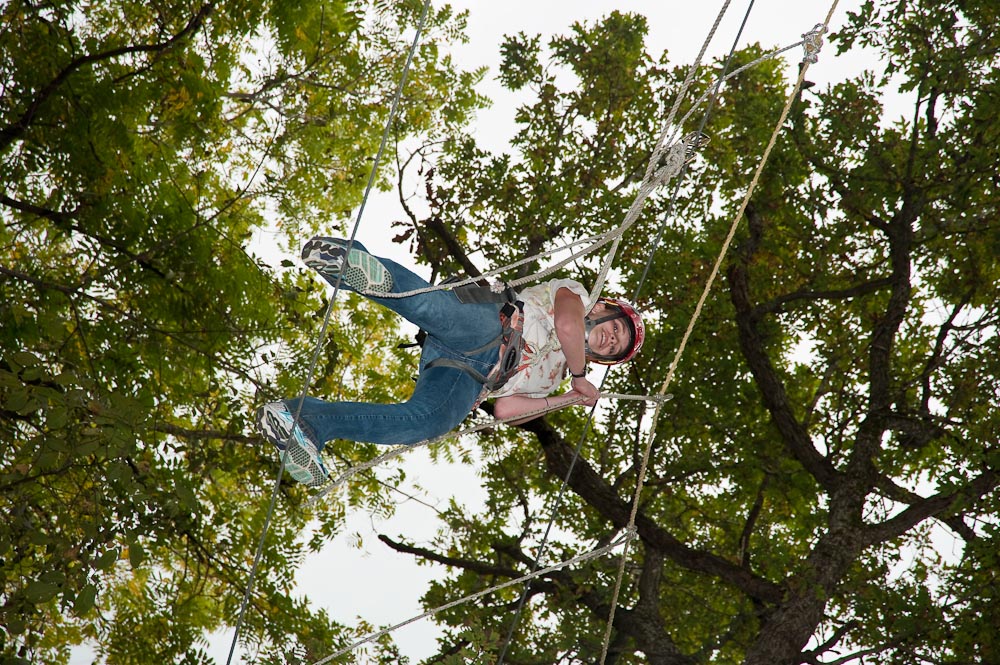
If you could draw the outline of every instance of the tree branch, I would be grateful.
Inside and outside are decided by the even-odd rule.
[[[0,265],[0,273],[26,282],[41,290],[51,290],[63,293],[69,296],[77,296],[90,300],[117,315],[162,336],[172,339],[181,345],[190,349],[197,354],[211,359],[221,367],[244,379],[261,390],[267,388],[247,372],[223,360],[220,356],[200,348],[183,337],[185,333],[195,333],[204,331],[172,331],[154,325],[150,322],[141,319],[133,313],[104,298],[87,292],[80,287],[72,287],[52,282]]]
[[[887,477],[880,475],[876,486],[882,495],[896,502],[912,505],[924,501],[925,498],[895,483]],[[966,541],[976,540],[978,536],[973,529],[969,527],[959,515],[938,518]]]
[[[842,300],[874,293],[891,285],[891,278],[874,280],[843,289],[815,291],[803,290],[785,294],[768,302],[756,305],[751,312],[752,317],[759,318],[766,314],[779,313],[784,311],[783,306],[791,302],[825,300]]]
[[[221,430],[195,430],[181,427],[171,423],[158,422],[151,428],[157,432],[168,434],[189,441],[218,440],[255,445],[264,443],[264,439],[260,436],[249,436]]]
[[[938,494],[913,503],[906,509],[894,517],[879,524],[868,526],[864,529],[864,544],[869,546],[885,542],[901,536],[922,521],[948,511],[964,500],[977,500],[996,489],[1000,484],[1000,473],[993,469],[988,469],[975,478],[962,488],[954,492]]]
[[[442,206],[433,194],[432,180],[435,169],[431,168],[427,173],[425,180],[427,197],[432,207],[432,212],[426,219],[421,220],[424,227],[435,235],[442,241],[454,260],[461,266],[469,277],[479,277],[482,273],[472,262],[466,253],[462,245],[450,230],[445,226],[440,217],[434,210],[440,210]]]
[[[136,254],[121,242],[111,237],[88,232],[75,223],[75,214],[52,210],[14,199],[3,193],[0,193],[0,203],[25,213],[48,219],[61,229],[77,233],[95,239],[103,245],[110,247],[140,266],[169,281],[168,276],[158,267],[152,263],[149,253]],[[179,289],[183,287],[175,284]]]
[[[618,529],[627,526],[631,508],[593,468],[585,458],[576,458],[574,449],[543,419],[536,419],[518,426],[536,434],[543,451],[549,472],[558,478],[566,478],[572,464],[573,472],[569,477],[569,487]],[[710,575],[742,591],[752,598],[769,603],[779,603],[783,595],[783,588],[744,569],[717,555],[690,548],[640,511],[636,523],[639,535],[647,546],[657,549],[679,566],[691,571]]]
[[[815,448],[806,430],[797,420],[792,410],[785,388],[766,351],[766,345],[758,326],[759,318],[754,315],[754,308],[751,302],[747,264],[733,264],[728,273],[730,297],[735,309],[740,346],[760,392],[764,403],[791,454],[828,492],[833,490],[839,482],[838,473],[831,463]]]
[[[213,10],[215,4],[214,0],[203,5],[182,30],[165,41],[154,44],[136,45],[121,47],[79,57],[68,64],[43,88],[35,96],[26,109],[16,121],[0,130],[0,152],[6,150],[31,124],[41,107],[74,72],[86,66],[125,55],[141,53],[156,53],[166,51],[201,28],[205,20]]]
[[[765,475],[758,490],[755,500],[747,517],[739,542],[739,557],[741,565],[748,570],[750,569],[750,538],[764,504],[764,494],[770,480],[770,475]]]
[[[398,542],[383,534],[379,534],[377,538],[396,551],[413,555],[438,563],[471,571],[483,575],[512,578],[520,577],[522,573],[516,569],[486,564],[475,560],[444,556],[434,551]]]

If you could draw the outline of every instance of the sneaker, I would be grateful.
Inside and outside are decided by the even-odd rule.
[[[347,266],[343,270],[343,281],[354,290],[363,293],[385,294],[390,292],[393,284],[391,274],[378,259],[361,249],[353,246],[349,252],[345,251],[346,242],[338,239],[316,237],[304,244],[301,255],[303,262],[327,278],[334,279],[341,273],[345,254],[347,255]]]
[[[323,483],[329,475],[323,464],[318,446],[295,421],[291,413],[282,402],[266,404],[257,411],[257,424],[262,435],[283,452],[285,467],[296,481],[311,486],[317,486]]]

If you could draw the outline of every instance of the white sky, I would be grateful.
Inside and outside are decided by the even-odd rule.
[[[565,34],[573,21],[593,21],[614,10],[644,14],[649,19],[648,51],[655,57],[668,48],[672,64],[689,64],[697,54],[722,4],[718,2],[608,0],[516,0],[490,1],[454,0],[452,6],[470,11],[468,32],[471,42],[453,51],[458,66],[469,69],[486,64],[491,69],[480,91],[494,100],[494,108],[479,113],[475,125],[480,144],[493,150],[502,150],[516,131],[512,117],[519,98],[504,93],[496,79],[500,44],[504,34],[541,33],[543,45],[552,34]],[[297,576],[300,593],[307,595],[314,606],[326,608],[334,620],[355,626],[358,616],[377,626],[397,623],[422,612],[418,601],[429,581],[445,571],[439,566],[416,566],[411,557],[393,552],[375,538],[379,532],[420,545],[429,542],[438,526],[433,509],[413,501],[402,503],[393,519],[381,520],[362,513],[350,515],[341,534],[321,552],[308,558]],[[451,496],[456,496],[471,512],[480,510],[484,496],[476,468],[431,463],[423,448],[406,456],[407,492],[416,493],[426,502],[444,507]],[[831,4],[804,0],[759,0],[755,5],[740,45],[759,42],[766,47],[790,45],[824,19]],[[403,216],[394,194],[373,196],[368,205],[358,238],[370,247],[403,263],[412,263],[404,247],[389,243],[388,223]],[[858,54],[836,59],[833,48],[826,46],[808,76],[821,87],[875,65]],[[396,632],[395,638],[403,653],[414,662],[437,652],[438,629],[426,619]],[[706,55],[706,61],[727,54],[746,11],[746,3],[733,3]],[[232,636],[230,631],[214,636],[208,649],[219,663],[225,663]],[[834,30],[843,23],[847,11],[857,9],[861,0],[844,0],[834,15],[831,26]],[[786,55],[788,78],[793,78],[802,53],[799,48]],[[71,660],[74,665],[91,662],[86,649],[78,649]],[[413,483],[426,487],[426,491],[412,490]]]

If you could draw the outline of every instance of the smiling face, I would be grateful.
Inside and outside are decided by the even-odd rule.
[[[592,325],[587,336],[587,345],[589,352],[595,356],[607,359],[620,358],[631,346],[631,331],[625,319],[620,317],[607,318],[619,313],[617,308],[607,306],[599,302],[591,311],[588,317],[591,321],[601,321]]]

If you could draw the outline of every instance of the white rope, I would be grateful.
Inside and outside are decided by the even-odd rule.
[[[303,505],[305,509],[311,508],[332,492],[343,485],[351,478],[360,473],[380,465],[385,462],[403,455],[415,449],[453,438],[459,438],[466,435],[493,428],[499,425],[526,420],[576,404],[584,400],[581,396],[560,404],[548,406],[505,419],[494,419],[457,431],[453,431],[412,444],[397,446],[371,459],[348,468],[338,476],[327,483]],[[600,393],[599,398],[606,399],[640,401],[650,401],[658,404],[671,399],[673,395],[632,395],[613,393]]]
[[[635,222],[653,186],[666,183],[651,177],[655,169],[659,167],[660,158],[667,142],[666,136],[673,125],[673,120],[693,80],[700,63],[730,4],[730,0],[725,1],[695,60],[689,68],[686,78],[677,94],[654,149],[651,154],[639,193],[629,210],[625,220],[620,227],[622,233]],[[621,235],[619,233],[607,255],[603,266],[590,294],[590,307],[596,302],[601,292],[619,246]],[[522,591],[515,616],[512,621],[499,656],[497,665],[502,665],[516,629],[530,589],[530,582]],[[560,506],[568,481],[587,435],[594,412],[592,408],[588,418],[587,425],[575,450],[572,463],[558,495],[556,506]],[[539,560],[546,544],[549,532],[555,521],[555,515],[553,511],[540,548]],[[650,251],[650,261],[655,251],[655,245]]]
[[[384,629],[367,635],[348,646],[314,663],[314,665],[324,665],[337,657],[348,653],[365,644],[372,642],[401,628],[448,609],[473,601],[501,590],[559,570],[567,566],[603,556],[625,542],[627,538],[623,536],[608,545],[528,574],[468,595],[432,609]]]
[[[244,621],[253,587],[261,562],[265,543],[275,508],[282,477],[289,455],[287,445],[281,456],[276,478],[273,484],[269,503],[248,578],[240,605],[226,662],[229,665],[232,661]],[[352,240],[360,225],[365,205],[373,185],[387,142],[390,130],[397,113],[409,70],[426,20],[431,1],[425,0],[420,18],[406,58],[382,136],[380,146],[374,160],[352,235]],[[339,278],[326,311],[325,317],[312,355],[294,417],[294,421],[298,421],[303,403],[309,388],[339,289]]]
[[[760,179],[762,173],[804,80],[810,63],[807,57],[799,71],[798,77],[777,122],[745,195],[732,219],[727,235],[673,359],[659,393],[665,394],[674,377],[677,367],[721,267],[722,262],[727,254],[750,199]],[[605,663],[626,564],[631,544],[636,532],[635,526],[639,505],[662,404],[658,402],[653,413],[646,444],[640,466],[625,535],[626,543],[621,554],[602,651],[601,665]],[[825,31],[840,0],[834,0],[821,29]]]
[[[683,139],[666,145],[666,137],[677,132],[672,122],[680,103],[675,103],[649,161],[643,181],[622,223],[609,231],[569,242],[562,246],[540,252],[493,269],[478,276],[444,284],[433,285],[404,292],[381,293],[365,291],[357,291],[361,295],[391,299],[410,297],[440,290],[449,290],[476,283],[483,279],[494,278],[540,259],[548,258],[568,249],[583,245],[587,246],[552,265],[530,275],[506,283],[515,288],[525,284],[539,281],[556,272],[578,259],[584,257],[622,237],[636,222],[646,200],[655,190],[668,184],[677,174],[682,163],[678,158],[681,154],[688,153],[690,144]],[[719,83],[723,83],[759,64],[805,44],[805,39],[768,53],[726,75]],[[594,303],[601,292],[618,247],[617,243],[608,253],[591,293],[590,302]],[[694,104],[681,119],[677,126],[683,126],[695,112],[711,95],[712,88],[697,99]],[[685,92],[690,87],[691,73],[680,91]]]
[[[801,40],[794,43],[772,51],[740,67],[725,75],[717,84],[721,84],[726,82],[746,71],[768,60],[774,59],[783,54],[791,50],[805,45],[805,40]],[[717,86],[711,86],[698,98],[692,107],[680,120],[679,125],[682,126],[688,121],[698,108],[710,98]]]
[[[315,663],[320,665],[415,622],[514,585],[523,583],[573,564],[601,556],[624,544],[608,622],[601,662],[605,660],[629,547],[636,534],[635,524],[639,498],[647,469],[656,426],[663,403],[673,397],[665,391],[674,377],[677,366],[733,238],[737,227],[790,108],[791,98],[785,108],[729,233],[659,393],[654,396],[626,395],[601,392],[601,398],[645,400],[656,404],[640,470],[629,521],[623,537],[607,546],[536,571],[530,574],[461,598],[364,637],[347,647]],[[513,268],[593,240],[590,246],[575,252],[559,263],[535,274],[509,283],[513,287],[531,281],[537,281],[558,270],[579,257],[584,256],[609,243],[613,243],[591,295],[591,303],[602,290],[622,236],[635,222],[648,196],[658,187],[666,184],[680,171],[689,148],[684,142],[667,144],[667,139],[680,104],[731,0],[726,0],[674,103],[648,164],[642,184],[622,224],[614,230],[556,248],[491,271],[481,276],[450,284],[433,286],[403,293],[371,294],[382,297],[402,297],[474,283],[486,277],[493,277]],[[306,507],[310,507],[355,475],[414,449],[442,440],[491,428],[501,424],[533,417],[582,401],[581,397],[554,407],[543,408],[510,418],[496,420],[406,446],[399,446],[373,459],[348,469],[307,502]],[[724,77],[723,82],[752,66],[803,44],[805,40],[762,57]],[[807,65],[801,69],[795,91],[800,88]],[[837,4],[835,0],[827,19],[827,24]],[[705,95],[695,105],[704,102]]]

